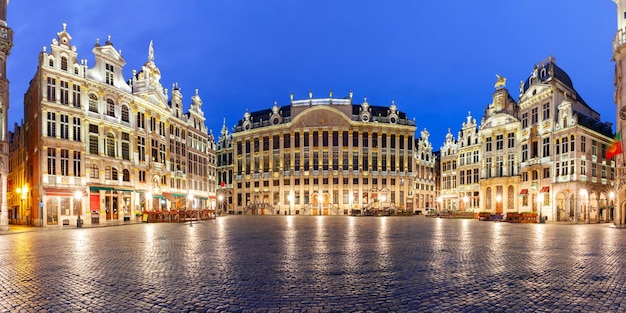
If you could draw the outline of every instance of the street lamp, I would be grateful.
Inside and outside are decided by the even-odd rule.
[[[542,208],[544,199],[544,194],[539,192],[537,200],[539,208],[539,223],[543,223],[545,222],[543,218],[542,212]]]
[[[469,200],[468,196],[464,196],[463,198],[464,204],[464,210],[467,210],[467,208]]]
[[[81,201],[82,197],[83,196],[82,191],[75,191],[74,193],[74,197],[76,200],[78,207],[79,205],[79,210],[77,218],[77,228],[81,228],[83,223],[82,218],[81,220],[82,210],[82,205]]]

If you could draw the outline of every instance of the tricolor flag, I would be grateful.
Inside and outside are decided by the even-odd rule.
[[[607,148],[606,155],[606,159],[609,160],[614,157],[614,156],[622,153],[621,132],[622,131],[618,131],[611,145]]]

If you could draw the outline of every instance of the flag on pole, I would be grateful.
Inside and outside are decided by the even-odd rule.
[[[615,156],[616,155],[623,153],[621,139],[621,131],[619,131],[611,144],[607,149],[606,154],[606,159],[609,160]]]

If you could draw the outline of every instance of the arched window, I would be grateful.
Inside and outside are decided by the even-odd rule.
[[[116,155],[115,151],[116,143],[114,135],[112,133],[108,133],[107,135],[106,142],[106,152],[107,156],[111,157],[115,157]]]
[[[54,62],[52,58],[50,58],[49,61],[49,66],[52,67],[54,66]]]
[[[105,113],[109,116],[115,117],[115,105],[112,99],[107,99],[107,113]]]
[[[90,178],[98,179],[99,177],[99,170],[97,165],[93,164],[92,164],[90,168]]]
[[[62,57],[61,58],[61,70],[66,71],[67,71],[68,67],[68,61],[66,57],[64,56]]]
[[[95,94],[90,94],[89,97],[89,111],[93,112],[98,113],[98,99]]]
[[[127,106],[126,105],[122,105],[121,108],[121,120],[125,122],[129,122],[129,110]]]
[[[130,181],[130,174],[128,170],[126,169],[124,169],[123,172],[123,181],[128,182]]]

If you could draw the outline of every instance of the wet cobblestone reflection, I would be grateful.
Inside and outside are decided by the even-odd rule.
[[[421,217],[254,217],[231,216],[192,224],[142,224],[103,228],[40,231],[0,236],[0,312],[282,312],[455,312],[572,311],[626,312],[625,296],[626,230],[613,228],[606,224],[586,225],[514,224],[460,220],[429,219]]]

